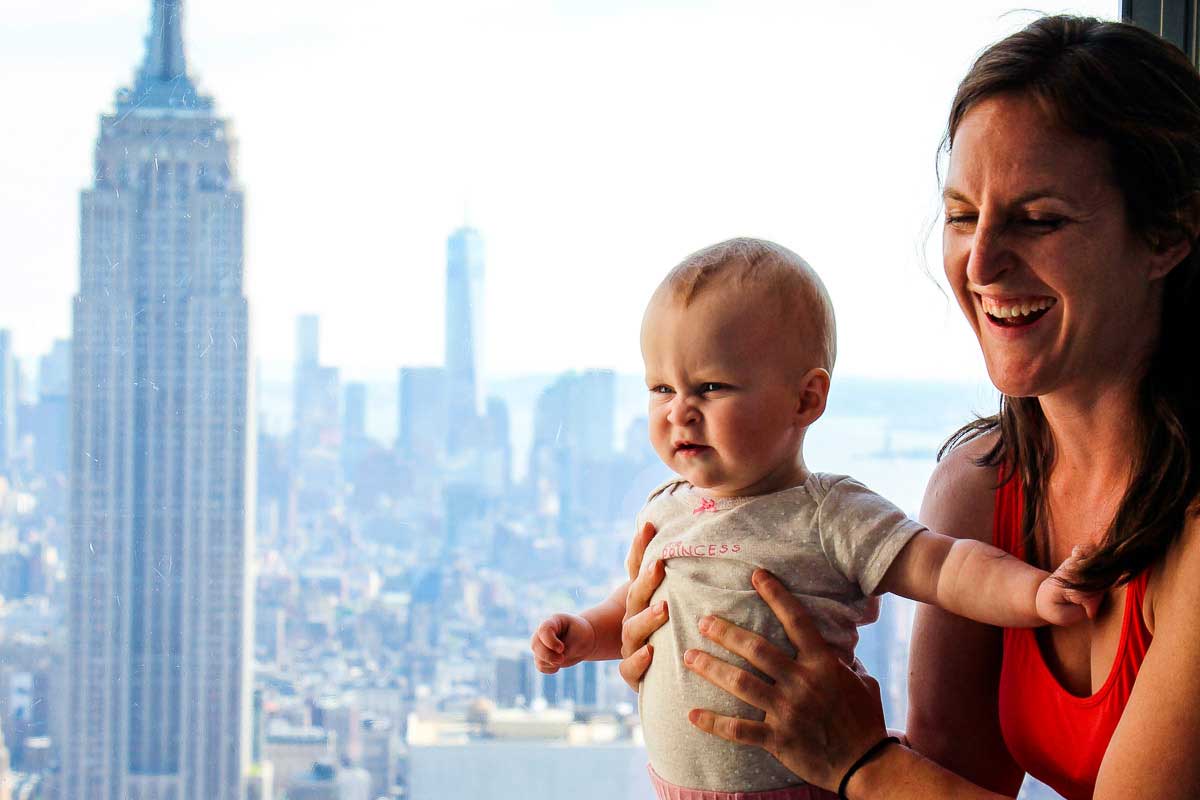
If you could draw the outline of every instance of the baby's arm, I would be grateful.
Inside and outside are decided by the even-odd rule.
[[[1081,593],[1067,589],[1061,581],[1073,579],[1078,562],[1078,554],[1074,554],[1053,575],[1030,565],[991,545],[972,539],[956,539],[926,530],[915,534],[892,563],[878,589],[934,605],[969,619],[1003,627],[1036,627],[1047,623],[1068,625],[1094,615],[1099,595]]]
[[[531,643],[536,666],[543,673],[551,674],[585,660],[607,660],[621,657],[621,634],[629,585],[628,581],[618,587],[602,602],[578,615],[560,613],[551,616],[540,624],[533,635]]]

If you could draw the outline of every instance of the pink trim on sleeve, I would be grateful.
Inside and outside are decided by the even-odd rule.
[[[677,786],[664,780],[648,764],[647,768],[657,796],[661,800],[837,800],[836,794],[808,784],[786,787],[779,789],[755,792],[732,792],[710,791]]]

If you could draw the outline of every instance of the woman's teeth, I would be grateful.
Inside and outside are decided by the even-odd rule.
[[[988,298],[982,298],[983,309],[988,316],[1005,324],[1012,325],[1019,325],[1031,322],[1042,315],[1058,301],[1052,298],[1037,298],[1015,302],[1006,302],[1002,303]]]

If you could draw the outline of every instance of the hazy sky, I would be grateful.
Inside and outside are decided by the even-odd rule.
[[[977,380],[983,373],[973,336],[931,276],[940,277],[940,236],[921,254],[923,235],[938,213],[934,157],[954,87],[981,48],[1034,18],[1011,2],[827,2],[567,0],[395,2],[185,0],[188,67],[234,125],[247,204],[247,282],[258,358],[275,365],[292,361],[295,314],[315,311],[322,317],[323,359],[356,377],[391,373],[398,365],[441,362],[445,236],[466,218],[482,230],[487,248],[486,368],[495,375],[595,366],[640,371],[637,334],[643,303],[664,272],[688,252],[734,234],[771,237],[804,255],[824,277],[838,311],[841,374]],[[78,280],[78,192],[89,181],[97,119],[141,62],[151,0],[6,0],[0,35],[0,275],[0,327],[12,328],[19,355],[37,356],[70,330],[70,299]],[[1069,10],[1113,17],[1118,2],[1073,3]]]

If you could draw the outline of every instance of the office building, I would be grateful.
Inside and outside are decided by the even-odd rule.
[[[192,81],[184,57],[181,0],[155,0],[143,64],[132,87],[118,91],[114,110],[102,116],[94,153],[94,181],[81,195],[80,280],[73,310],[72,438],[69,489],[67,686],[60,797],[70,800],[241,800],[249,753],[249,639],[252,593],[248,591],[253,489],[252,431],[249,424],[248,308],[243,289],[243,194],[238,182],[232,128]]]
[[[483,411],[481,382],[484,262],[482,237],[476,229],[463,227],[454,231],[447,240],[445,363],[449,420],[447,448],[452,453],[479,446],[480,420]]]

